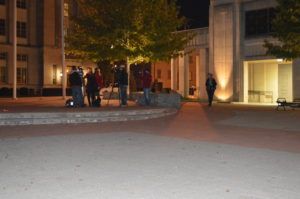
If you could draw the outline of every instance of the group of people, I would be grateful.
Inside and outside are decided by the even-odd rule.
[[[84,94],[83,96],[84,91],[83,87],[84,87],[85,84],[87,98],[88,99],[88,103],[90,107],[94,105],[96,101],[100,101],[100,90],[104,87],[103,78],[100,69],[96,68],[94,72],[93,72],[91,68],[87,68],[87,73],[83,76],[83,71],[75,66],[72,66],[72,71],[70,75],[70,82],[72,89],[72,96],[74,104],[74,107],[83,107],[85,106],[84,101]],[[86,85],[85,83],[84,85],[85,80],[86,78]]]
[[[85,107],[84,101],[84,97],[83,92],[84,94],[83,86],[86,78],[86,85],[85,83],[86,93],[87,97],[89,106],[95,106],[95,102],[99,102],[98,103],[100,107],[100,90],[104,87],[103,78],[100,69],[96,68],[93,74],[92,68],[88,68],[87,72],[84,76],[82,70],[73,65],[72,70],[70,77],[70,82],[72,89],[72,95],[74,103],[74,107]],[[120,65],[119,69],[116,73],[116,82],[119,88],[119,93],[121,100],[120,106],[122,107],[127,106],[127,96],[128,78],[128,74],[125,69],[125,65]],[[142,85],[144,94],[145,101],[145,105],[149,106],[151,103],[151,99],[150,95],[152,83],[152,77],[149,70],[147,68],[142,75],[140,71],[138,78],[142,81]],[[212,106],[213,97],[216,89],[217,84],[215,79],[213,78],[213,74],[209,73],[206,82],[206,89],[208,97],[208,105]]]
[[[75,67],[77,66],[72,66],[72,71],[69,78],[72,90],[72,96],[74,104],[74,107],[85,107],[84,100],[84,93],[85,91],[88,100],[88,104],[90,107],[95,106],[100,106],[101,99],[100,96],[100,91],[104,86],[103,77],[101,73],[100,69],[96,68],[94,73],[91,68],[87,68],[87,72],[84,76],[82,69]],[[119,96],[121,101],[119,106],[123,107],[127,106],[127,96],[128,78],[128,74],[125,68],[125,65],[121,65],[115,72],[115,82],[118,86],[119,90]],[[142,82],[143,90],[144,90],[145,102],[146,105],[149,106],[151,102],[150,94],[152,83],[152,77],[149,70],[147,68],[142,75],[140,72],[139,77]],[[85,86],[85,90],[83,89]]]

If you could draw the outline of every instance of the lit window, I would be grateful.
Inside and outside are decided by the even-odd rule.
[[[64,16],[67,17],[69,16],[69,4],[68,3],[64,3]]]
[[[17,8],[19,8],[26,9],[26,0],[17,0]]]
[[[20,84],[26,84],[27,80],[27,68],[20,67],[18,68],[17,69],[17,83]]]
[[[17,83],[20,84],[26,84],[27,82],[27,66],[28,56],[25,54],[17,54],[18,67],[17,68]]]
[[[54,85],[57,84],[57,65],[53,65],[53,83]]]
[[[0,19],[0,35],[5,35],[5,20],[4,19]]]

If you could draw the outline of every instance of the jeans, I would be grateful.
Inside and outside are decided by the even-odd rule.
[[[73,86],[72,89],[72,95],[74,103],[75,108],[76,107],[79,107],[83,106],[84,102],[83,101],[83,97],[82,90],[81,86]]]
[[[121,85],[119,86],[121,97],[121,105],[127,105],[127,85]]]
[[[145,100],[145,105],[149,106],[151,102],[150,92],[150,88],[143,88]]]

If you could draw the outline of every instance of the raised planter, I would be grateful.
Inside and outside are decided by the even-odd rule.
[[[165,107],[180,108],[181,104],[181,97],[179,94],[175,93],[168,94],[166,93],[152,93],[151,95],[150,93],[151,99],[151,106],[161,107]],[[140,93],[132,93],[131,95],[131,99],[136,100],[136,104],[144,106],[145,105],[145,101],[143,93],[142,92]]]

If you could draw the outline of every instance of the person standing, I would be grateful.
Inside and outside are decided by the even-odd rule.
[[[74,103],[74,107],[83,107],[84,102],[83,98],[82,89],[82,79],[78,71],[77,70],[76,66],[72,66],[72,71],[70,75],[70,82],[72,89],[72,95]]]
[[[117,82],[119,87],[119,91],[121,96],[121,102],[120,106],[122,107],[127,106],[127,94],[128,78],[128,74],[125,69],[125,65],[120,65],[120,68],[118,72],[117,73]]]
[[[100,92],[101,90],[104,86],[103,81],[103,77],[99,68],[97,69],[95,69],[95,74],[94,72],[97,84],[98,90],[96,95],[99,96],[100,96]]]
[[[150,92],[151,90],[152,79],[152,75],[151,75],[149,70],[147,68],[144,72],[144,74],[140,76],[140,78],[142,81],[142,86],[144,94],[145,101],[145,105],[148,106],[150,106],[151,102]]]
[[[208,97],[208,100],[209,106],[212,106],[213,96],[214,98],[214,93],[216,89],[217,84],[215,79],[213,78],[213,74],[209,73],[208,72],[208,77],[206,81],[206,89]]]
[[[93,102],[95,101],[95,94],[97,91],[98,87],[97,82],[95,76],[92,72],[92,69],[90,68],[89,67],[87,73],[84,77],[84,79],[87,79],[86,87],[86,91],[89,105],[91,107]]]

